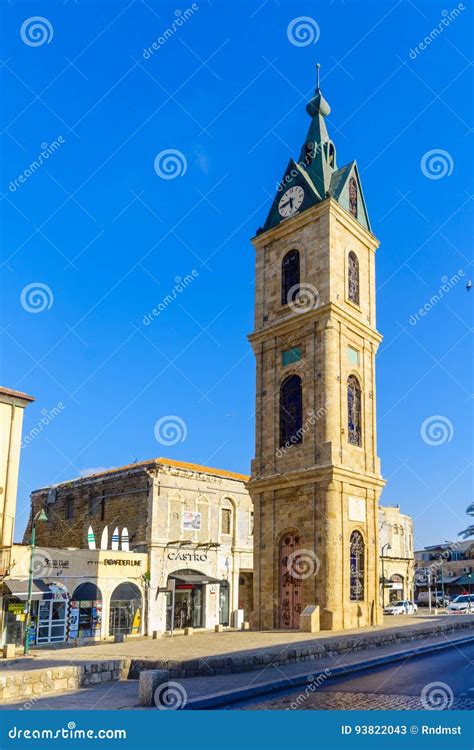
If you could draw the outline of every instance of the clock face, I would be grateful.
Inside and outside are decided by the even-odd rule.
[[[289,217],[296,213],[302,204],[304,197],[304,189],[300,186],[293,186],[286,191],[280,200],[278,206],[278,211],[283,218]]]

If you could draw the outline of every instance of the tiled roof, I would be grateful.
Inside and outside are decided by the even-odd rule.
[[[0,395],[5,395],[7,396],[19,398],[26,401],[33,402],[35,398],[25,393],[14,390],[1,386],[0,387]]]
[[[185,469],[221,477],[242,481],[247,481],[251,478],[247,475],[207,466],[160,457],[156,459],[152,459],[109,469],[60,483],[53,486],[59,486],[76,482],[84,481],[123,472],[142,468],[151,467],[168,466]],[[49,488],[45,487],[33,492],[38,492]]]

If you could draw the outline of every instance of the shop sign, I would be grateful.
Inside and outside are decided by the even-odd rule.
[[[86,565],[104,565],[115,566],[138,567],[142,565],[142,560],[135,560],[115,558],[107,558],[103,560],[88,560]]]
[[[183,511],[182,525],[183,531],[201,531],[201,513],[197,512],[189,511]]]
[[[168,552],[167,556],[169,560],[174,561],[201,562],[205,562],[209,559],[207,553],[203,552],[194,551],[190,552],[186,552],[177,550],[172,550]]]

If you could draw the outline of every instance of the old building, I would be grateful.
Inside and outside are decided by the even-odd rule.
[[[454,597],[463,593],[474,593],[474,539],[467,540],[449,541],[435,545],[428,546],[421,550],[415,551],[415,562],[416,566],[415,577],[416,597],[422,592],[427,592],[429,583],[433,591],[444,592],[445,596]]]
[[[384,485],[377,453],[376,424],[375,356],[382,336],[376,330],[375,301],[375,252],[379,244],[371,230],[356,162],[338,169],[335,145],[327,133],[326,118],[331,109],[320,91],[319,84],[307,108],[311,123],[297,162],[290,160],[264,225],[253,240],[256,252],[255,291],[255,328],[250,337],[256,360],[256,448],[249,487],[255,509],[254,559],[254,626],[262,629],[299,627],[299,615],[306,605],[319,605],[322,629],[352,628],[380,623],[382,615],[379,599],[378,497]]]
[[[93,548],[111,551],[100,553],[106,562],[129,549],[125,555],[148,559],[141,567],[146,574],[142,579],[145,631],[149,634],[183,627],[212,628],[217,624],[230,625],[249,616],[252,606],[253,509],[245,484],[248,477],[223,470],[161,458],[126,466],[41,489],[32,493],[32,518],[44,507],[49,520],[37,527],[38,544],[44,547],[88,548],[87,561],[94,556]],[[104,616],[108,623],[101,628],[101,636],[114,634],[112,607],[105,604]],[[112,585],[107,584],[108,595],[113,596]],[[100,583],[91,576],[91,582],[100,588]],[[121,566],[124,577],[130,570]],[[102,573],[112,570],[110,564]],[[29,527],[25,533],[25,541],[29,534]]]
[[[23,419],[24,409],[35,400],[32,396],[0,386],[0,438],[1,442],[0,463],[0,579],[8,569],[13,538],[17,499],[18,478],[20,459]]]
[[[379,513],[379,543],[381,567],[381,601],[383,605],[395,600],[414,600],[414,577],[415,565],[414,552],[413,519],[408,515],[400,513],[400,505],[386,506],[380,506]]]
[[[32,560],[32,548],[26,545],[13,545],[8,575],[3,582],[5,615],[3,633],[3,642],[21,644],[23,640],[25,621],[24,615],[28,594],[28,578],[31,561],[34,577],[32,589],[31,615],[29,629],[29,638],[31,646],[74,641],[78,638],[97,639],[124,634],[141,635],[145,631],[143,619],[147,604],[148,555],[121,551],[35,547]]]

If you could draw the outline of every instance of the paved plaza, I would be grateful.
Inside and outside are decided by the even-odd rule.
[[[26,671],[102,659],[155,659],[165,654],[167,658],[178,659],[221,655],[228,653],[247,655],[271,648],[276,650],[302,642],[309,643],[316,639],[328,642],[340,642],[344,636],[318,634],[228,631],[224,633],[203,633],[193,636],[150,640],[142,639],[119,644],[99,644],[95,646],[72,649],[61,648],[54,651],[34,651],[32,657],[0,663],[0,670]],[[291,681],[311,673],[318,675],[341,667],[352,668],[360,663],[405,652],[409,649],[440,645],[456,640],[460,641],[473,635],[473,629],[467,628],[448,634],[434,635],[412,641],[396,642],[383,646],[347,650],[340,653],[330,652],[323,658],[307,662],[296,662],[283,665],[267,664],[257,669],[238,673],[179,678],[179,684],[185,690],[186,702],[221,693],[257,687],[263,689],[276,681],[288,681],[288,687],[292,685]],[[138,680],[117,680],[49,695],[38,695],[5,703],[1,709],[53,710],[104,710],[138,709]],[[445,619],[439,616],[419,617],[387,619],[383,628],[371,629],[391,633],[399,633],[401,628],[418,629]],[[343,705],[350,701],[349,697],[325,696],[318,690],[312,706],[308,703],[307,708],[336,708],[365,707],[362,692],[353,706]],[[386,693],[381,693],[374,701],[373,708],[413,708],[406,696],[390,699],[393,705],[384,704]],[[274,704],[270,701],[264,708],[288,708],[285,697]],[[344,637],[351,636],[345,630]],[[339,701],[341,705],[331,705]],[[474,623],[473,617],[467,619]]]

